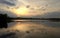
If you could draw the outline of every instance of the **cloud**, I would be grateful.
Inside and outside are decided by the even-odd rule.
[[[43,15],[39,15],[33,16],[34,18],[38,17],[36,18],[60,18],[60,12],[56,11],[54,12],[50,12],[46,13]]]
[[[45,8],[47,4],[48,6],[46,7],[53,8],[51,7],[58,9],[56,8],[60,8],[60,0],[24,0],[26,1],[32,5],[43,7],[44,6]]]
[[[4,9],[1,10],[0,8],[0,14],[6,14],[10,17],[17,17],[15,14],[9,11],[3,10]]]
[[[13,3],[6,0],[0,0],[0,4],[1,4],[5,5],[3,4],[10,6],[14,6],[15,5],[14,1]]]
[[[29,16],[28,17],[35,17],[36,16],[36,17],[44,17],[44,15],[41,14],[45,14],[45,17],[47,17],[48,15],[50,15],[50,13],[49,12],[52,12],[51,14],[53,14],[52,16],[54,17],[55,15],[54,14],[55,14],[55,13],[53,14],[54,11],[59,11],[60,10],[60,0],[0,0],[0,4],[2,4],[2,6],[6,5],[7,11],[8,11],[9,8],[10,8],[10,10],[12,10],[12,8],[9,7],[11,7],[14,6],[13,8],[16,8],[15,6],[20,7],[22,5],[22,6],[26,4],[25,8],[27,6],[27,4],[31,7],[28,8],[29,9]],[[11,13],[10,14],[8,13],[9,16],[12,15],[13,13]],[[23,15],[23,17],[27,17],[27,15],[26,16]],[[59,13],[56,13],[56,14],[59,14]],[[17,16],[14,14],[14,16]],[[47,16],[46,16],[46,14],[48,14]],[[56,17],[58,16],[59,17],[58,15]],[[10,11],[9,11],[10,12]],[[4,12],[3,12],[4,13]],[[45,13],[46,13],[46,14]],[[49,13],[49,14],[48,14]],[[54,15],[54,16],[53,15]],[[22,17],[22,16],[21,17]]]
[[[51,12],[44,15],[44,17],[51,18],[60,18],[60,12],[58,12],[54,11],[56,12]]]

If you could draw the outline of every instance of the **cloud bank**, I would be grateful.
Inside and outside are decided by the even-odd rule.
[[[60,0],[0,0],[0,5],[2,5],[0,6],[0,11],[1,11],[1,8],[3,9],[2,11],[3,11],[3,14],[5,11],[3,11],[3,10],[6,10],[9,11],[9,13],[7,12],[7,14],[10,16],[13,14],[14,17],[18,17],[15,15],[16,14],[10,13],[10,10],[12,10],[12,8],[16,8],[21,6],[25,6],[26,7],[28,4],[30,7],[28,8],[31,11],[29,12],[29,16],[28,17],[37,17],[37,16],[40,18],[40,17],[47,17],[48,16],[49,17],[49,15],[51,15],[51,17],[54,17],[55,18],[56,17],[57,18],[57,17],[60,18],[59,15],[60,13],[57,13],[57,12],[60,12],[59,10],[60,10]],[[21,16],[21,17],[27,17],[27,16]],[[1,6],[3,6],[2,8]],[[5,8],[3,8],[4,6]],[[9,9],[11,9],[9,10]],[[0,12],[1,13],[1,12]],[[53,13],[54,12],[54,13]],[[45,14],[45,15],[44,14]],[[48,15],[47,14],[48,14]],[[52,15],[51,14],[52,14]],[[57,14],[57,15],[56,15]]]

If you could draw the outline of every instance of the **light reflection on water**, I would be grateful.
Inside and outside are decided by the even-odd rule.
[[[8,23],[9,28],[10,26],[14,26],[16,24],[21,23],[19,25],[23,24],[27,24],[34,25],[32,24],[38,25],[42,25],[52,27],[60,27],[60,22],[54,22],[46,20],[14,20],[15,22]]]
[[[8,24],[8,26],[14,28],[12,29],[16,29],[19,30],[24,31],[32,29],[40,29],[45,28],[43,29],[51,28],[56,29],[56,28],[60,29],[60,22],[52,22],[44,20],[45,21],[41,20],[42,21],[38,20],[40,21],[35,20],[37,21],[33,20],[35,21],[26,20],[28,21],[24,20],[21,20],[21,22],[18,20],[14,21],[16,22],[12,22]],[[20,22],[17,22],[18,21]]]
[[[60,22],[54,22],[43,20],[45,21],[41,20],[42,21],[38,20],[40,21],[23,21],[15,22],[17,21],[9,23],[8,24],[9,27],[7,29],[3,29],[1,30],[0,28],[0,33],[1,37],[0,38],[2,37],[6,38],[4,37],[9,38],[60,38]]]

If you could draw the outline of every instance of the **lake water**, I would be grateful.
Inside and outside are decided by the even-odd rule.
[[[6,36],[3,38],[7,37],[12,38],[60,38],[60,22],[54,22],[46,20],[19,20],[21,21],[17,20],[13,20],[16,22],[12,22],[8,23],[8,27],[9,28],[5,29],[0,30],[1,35],[0,33],[1,37],[4,36]],[[9,34],[10,34],[10,35],[9,36]]]
[[[16,22],[12,22],[8,23],[8,27],[11,27],[16,25],[17,26],[16,24],[21,23],[19,25],[23,24],[23,25],[27,26],[24,24],[28,24],[33,26],[33,24],[38,25],[36,26],[40,25],[39,26],[41,25],[51,27],[55,28],[53,27],[58,28],[60,28],[60,22],[55,21],[57,22],[46,20],[13,20]]]

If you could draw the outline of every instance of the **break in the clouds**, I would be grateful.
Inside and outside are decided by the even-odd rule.
[[[43,17],[47,17],[49,15],[52,14],[52,16],[49,16],[49,17],[52,17],[53,16],[53,17],[58,17],[60,13],[59,14],[57,12],[60,12],[59,10],[60,10],[60,0],[0,0],[0,8],[1,8],[1,6],[3,6],[2,9],[6,10],[10,12],[12,10],[12,8],[14,8],[15,9],[16,7],[17,6],[19,8],[21,6],[27,7],[28,6],[28,8],[27,9],[30,11],[28,13],[29,16],[28,17],[41,17],[42,15]],[[14,13],[9,13],[7,12],[10,17],[11,15],[9,15],[9,14],[14,14],[15,17],[15,14]],[[24,16],[23,14],[21,17],[27,17],[27,15]],[[4,9],[3,7],[5,7]],[[9,7],[8,9],[7,7]],[[11,8],[11,7],[13,7]],[[54,13],[54,12],[56,12]],[[47,15],[47,14],[49,14]],[[5,5],[5,6],[4,6]],[[9,9],[9,10],[8,10]],[[4,13],[4,12],[3,12]],[[57,15],[56,14],[57,14]],[[45,15],[45,16],[44,16]],[[58,15],[58,16],[57,16]],[[59,18],[60,18],[60,17]]]

